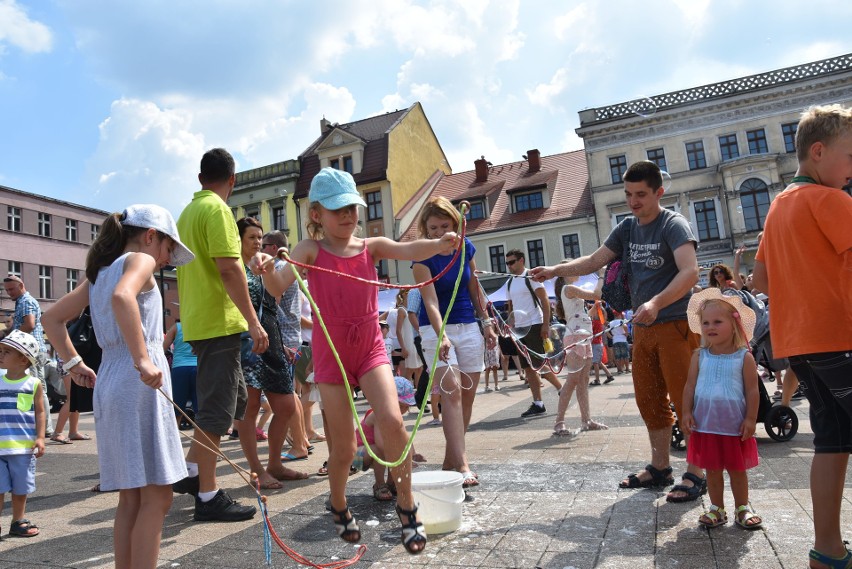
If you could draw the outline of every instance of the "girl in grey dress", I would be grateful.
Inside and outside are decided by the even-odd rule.
[[[44,317],[46,328],[74,381],[87,387],[94,387],[94,403],[101,490],[119,490],[119,501],[114,524],[115,567],[156,567],[163,522],[172,502],[172,484],[188,476],[172,406],[157,390],[171,394],[169,368],[163,352],[162,299],[153,277],[154,272],[168,264],[179,265],[192,261],[193,255],[179,240],[174,220],[165,209],[154,205],[136,205],[106,218],[87,258],[86,275],[88,280],[60,300]],[[92,321],[103,355],[97,377],[75,352],[64,325],[80,313],[87,304],[91,306]]]

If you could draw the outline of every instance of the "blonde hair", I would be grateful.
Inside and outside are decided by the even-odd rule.
[[[317,212],[318,217],[325,208],[317,201],[310,203],[308,215],[308,220],[306,223],[306,228],[309,238],[313,240],[322,240],[324,237],[324,232],[321,223],[310,218],[312,212]],[[361,232],[361,227],[359,223],[354,230],[353,235],[359,236]]]
[[[459,225],[459,213],[449,200],[443,196],[439,196],[429,200],[423,208],[419,217],[418,228],[421,237],[428,238],[427,224],[427,220],[433,216],[451,219],[453,223],[453,231],[457,233]]]
[[[725,307],[728,315],[732,321],[733,339],[734,345],[738,348],[748,348],[748,345],[737,310],[731,303],[718,299],[709,299],[701,304],[698,310],[699,320],[702,321],[702,314],[705,308],[712,304],[720,305]],[[709,345],[702,333],[701,338],[701,346],[706,347]]]
[[[839,104],[821,106],[812,106],[804,112],[798,124],[795,139],[795,143],[798,161],[803,162],[808,160],[811,146],[819,141],[827,145],[846,132],[852,130],[852,109],[846,108]]]

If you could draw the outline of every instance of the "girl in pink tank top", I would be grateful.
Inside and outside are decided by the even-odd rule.
[[[375,415],[375,424],[384,442],[385,456],[392,461],[401,456],[407,441],[407,435],[399,408],[394,378],[387,357],[378,321],[377,287],[321,271],[308,270],[309,290],[326,325],[331,341],[342,361],[347,381],[352,385],[359,385]],[[401,243],[382,237],[363,239],[355,236],[359,217],[358,206],[366,207],[349,173],[325,167],[312,180],[309,196],[310,206],[307,228],[310,239],[301,241],[290,255],[294,261],[372,280],[376,279],[375,265],[382,259],[419,260],[452,252],[458,243],[458,235],[447,233],[439,240],[419,240]],[[312,341],[315,380],[319,387],[328,425],[326,436],[331,444],[328,464],[331,509],[338,535],[347,542],[358,542],[361,536],[360,529],[347,505],[345,488],[356,447],[354,423],[343,377],[331,352],[331,346],[320,328],[315,327]],[[402,524],[402,544],[411,553],[420,553],[426,546],[426,532],[417,517],[417,509],[411,491],[411,455],[392,471],[398,490],[396,510]],[[290,269],[269,274],[266,278],[275,278],[285,290],[295,279]]]

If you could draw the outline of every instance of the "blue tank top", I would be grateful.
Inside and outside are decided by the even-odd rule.
[[[745,417],[746,404],[742,373],[744,357],[747,351],[743,348],[731,354],[713,355],[706,347],[699,350],[699,370],[694,398],[693,413],[697,432],[733,436],[738,436],[740,426]]]
[[[182,367],[197,367],[197,358],[192,351],[191,347],[183,338],[182,325],[179,321],[176,325],[176,333],[173,345],[173,368]]]

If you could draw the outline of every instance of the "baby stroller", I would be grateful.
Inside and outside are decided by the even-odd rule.
[[[771,373],[780,373],[787,367],[786,360],[773,358],[771,343],[769,332],[768,312],[764,304],[746,291],[726,289],[723,294],[736,294],[740,296],[744,303],[755,311],[756,321],[753,337],[750,346],[756,362]],[[797,414],[789,407],[772,401],[762,380],[758,379],[759,397],[759,405],[757,417],[757,422],[763,422],[768,435],[774,440],[781,442],[791,440],[797,432],[799,423]],[[686,449],[683,434],[677,421],[672,427],[671,448],[678,450]]]

